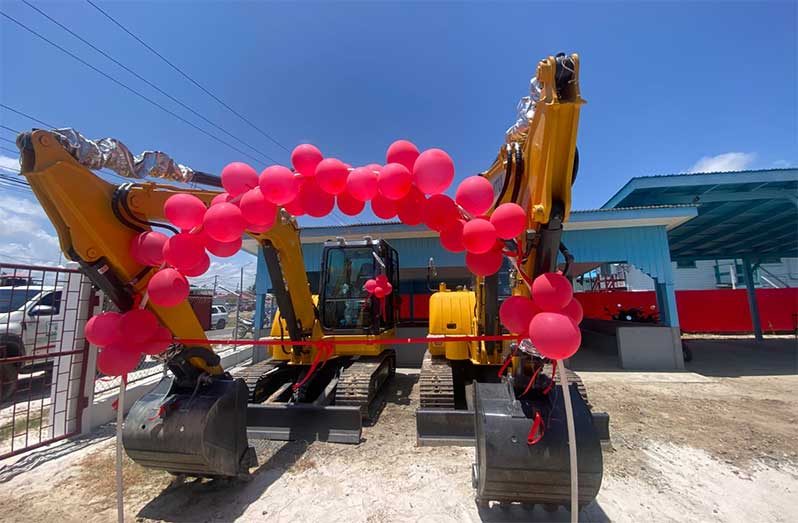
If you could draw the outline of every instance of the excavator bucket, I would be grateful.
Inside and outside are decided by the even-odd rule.
[[[475,426],[477,447],[473,475],[478,501],[484,503],[491,501],[570,506],[570,469],[567,428],[563,399],[559,385],[552,393],[553,397],[528,400],[517,400],[509,383],[475,383],[474,398],[476,413]],[[597,496],[602,480],[602,457],[599,436],[586,403],[580,395],[576,384],[571,384],[569,388],[573,407],[577,448],[579,506],[585,506]],[[535,444],[528,444],[528,438],[533,421],[527,416],[528,412],[540,412],[545,424],[544,436]]]
[[[246,424],[248,392],[243,380],[224,377],[211,379],[206,382],[200,382],[192,389],[178,388],[173,377],[164,377],[157,387],[137,401],[130,410],[126,419],[123,434],[124,448],[131,459],[142,466],[163,469],[176,474],[184,474],[201,477],[236,476],[249,474],[249,468],[258,465],[254,451],[248,444]]]

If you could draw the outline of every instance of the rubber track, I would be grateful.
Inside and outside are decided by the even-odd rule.
[[[428,349],[425,353],[419,378],[420,402],[420,408],[455,409],[455,404],[453,377],[449,362],[443,357],[432,357]]]
[[[258,389],[258,385],[263,375],[277,366],[274,362],[268,360],[252,364],[237,371],[234,375],[235,378],[243,378],[249,391],[249,403],[257,403],[263,400],[262,398],[257,398]]]
[[[361,415],[364,420],[371,420],[379,410],[380,402],[375,401],[390,377],[395,373],[395,352],[391,350],[386,350],[376,357],[360,357],[347,367],[342,370],[335,393],[335,406],[355,406],[361,408]]]

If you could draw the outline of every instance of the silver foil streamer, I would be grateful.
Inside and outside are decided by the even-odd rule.
[[[541,96],[541,85],[534,76],[530,81],[530,95],[521,98],[517,106],[517,120],[506,132],[506,143],[521,141],[522,136],[528,131],[529,123],[534,116],[535,107]]]
[[[168,155],[160,151],[145,151],[135,157],[122,142],[113,138],[105,138],[98,140],[89,140],[73,128],[64,128],[51,131],[63,147],[82,165],[90,169],[96,170],[107,168],[120,175],[129,178],[142,179],[148,177],[165,179],[187,183],[191,181],[195,172],[190,168],[177,163]]]

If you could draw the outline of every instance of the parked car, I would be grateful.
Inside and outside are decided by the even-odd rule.
[[[62,292],[60,288],[37,285],[35,286],[0,286],[0,357],[10,358],[24,356],[35,356],[41,354],[42,358],[7,363],[0,365],[0,401],[7,399],[16,391],[18,374],[50,368],[53,359],[47,356],[51,348],[58,344],[62,334],[64,310],[62,303]]]
[[[213,329],[220,330],[226,327],[228,315],[228,312],[225,306],[221,305],[212,305],[211,310],[211,325]]]

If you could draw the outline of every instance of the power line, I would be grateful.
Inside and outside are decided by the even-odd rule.
[[[262,162],[248,153],[225,141],[177,114],[155,101],[144,95],[108,74],[40,34],[4,12],[0,11],[0,14],[32,34],[37,37],[63,52],[82,64],[100,74],[131,93],[144,100],[206,135],[211,138],[245,156],[257,162]]]
[[[10,143],[14,145],[16,145],[16,141],[2,137],[0,137],[0,140]]]
[[[273,162],[278,163],[278,161],[243,140],[207,118],[200,113],[165,91],[104,51],[91,43],[73,31],[50,16],[27,0],[21,0],[27,5],[58,26],[88,46],[154,89],[187,110],[207,123],[217,129]]]
[[[0,146],[0,150],[3,150],[10,153],[17,154],[17,155],[19,154],[19,150],[14,150],[6,147]]]
[[[0,103],[0,107],[1,107],[14,113],[27,118],[31,120],[41,124],[51,129],[55,129],[57,126],[52,125],[31,116],[23,112],[10,107],[4,104]],[[5,13],[0,12],[0,13],[9,18]]]
[[[281,143],[268,133],[261,129],[248,119],[239,113],[207,89],[200,84],[189,75],[171,62],[136,35],[129,30],[109,14],[90,0],[85,1],[129,35],[158,57],[185,78],[211,97],[216,101],[274,143],[287,152],[290,152],[288,148]]]
[[[19,133],[19,131],[10,127],[0,124],[0,128],[2,128],[11,132],[15,133]]]

